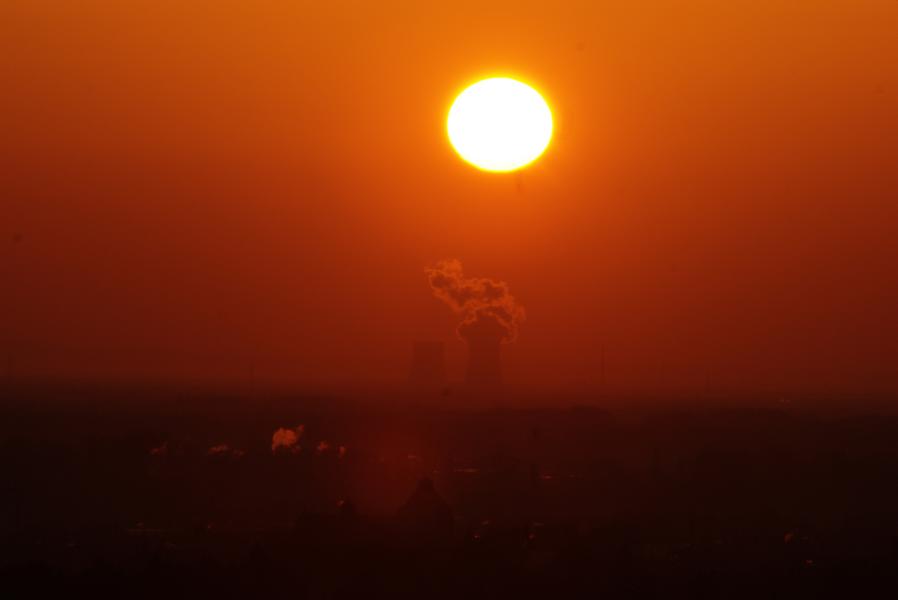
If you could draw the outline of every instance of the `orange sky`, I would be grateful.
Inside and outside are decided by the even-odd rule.
[[[452,377],[461,378],[465,348],[454,336],[455,316],[430,295],[423,268],[441,258],[459,258],[469,275],[502,278],[528,312],[517,342],[506,347],[506,379],[524,385],[595,389],[604,347],[606,390],[618,392],[829,393],[841,395],[898,391],[898,3],[888,0],[749,0],[692,2],[392,2],[7,0],[0,9],[0,277],[0,340],[18,375],[183,378],[240,382],[254,365],[259,379],[321,384],[401,380],[407,372],[412,339],[446,339]],[[480,76],[516,75],[540,89],[555,110],[556,136],[545,157],[520,176],[480,173],[456,158],[443,133],[445,113],[455,93]]]

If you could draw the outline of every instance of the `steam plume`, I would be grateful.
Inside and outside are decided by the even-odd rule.
[[[207,455],[212,456],[221,456],[229,454],[231,450],[227,444],[218,444],[210,447],[207,451]]]
[[[522,306],[518,305],[509,291],[507,283],[486,278],[468,278],[464,276],[462,264],[458,259],[442,260],[425,270],[431,288],[435,296],[443,301],[454,311],[460,314],[462,318],[457,330],[460,337],[468,341],[472,335],[485,330],[495,330],[505,344],[516,340],[519,324],[525,319],[525,312]]]
[[[273,432],[271,449],[274,454],[280,450],[298,453],[300,449],[298,442],[304,431],[304,425],[300,425],[292,429],[280,428]]]
[[[149,452],[150,456],[167,456],[169,451],[168,445],[168,441],[164,441],[157,447],[151,448]]]
[[[225,443],[213,445],[206,452],[207,456],[240,458],[244,456],[246,452],[241,449],[231,447]]]

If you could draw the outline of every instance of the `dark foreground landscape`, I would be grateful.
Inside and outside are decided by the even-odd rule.
[[[280,597],[303,598],[410,597],[517,597],[702,598],[889,597],[898,580],[898,418],[867,408],[839,414],[793,406],[709,408],[509,408],[457,409],[444,394],[348,399],[279,396],[248,398],[134,389],[30,388],[5,389],[0,420],[0,578],[6,598],[78,593],[98,597]]]

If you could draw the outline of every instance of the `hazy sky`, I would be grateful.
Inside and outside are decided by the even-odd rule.
[[[413,339],[447,340],[451,374],[460,379],[465,349],[454,333],[456,316],[431,295],[423,269],[441,258],[458,258],[469,275],[502,278],[528,314],[516,342],[506,347],[506,377],[514,383],[583,389],[597,387],[603,351],[608,390],[644,393],[707,390],[777,393],[829,391],[840,395],[898,390],[898,3],[891,0],[742,0],[694,2],[403,2],[6,0],[0,7],[0,340],[16,374],[245,380],[253,364],[260,379],[321,383],[401,380],[407,374]],[[540,89],[555,111],[556,137],[543,159],[519,176],[479,173],[454,156],[444,133],[445,114],[455,93],[478,78],[496,74],[516,75]]]

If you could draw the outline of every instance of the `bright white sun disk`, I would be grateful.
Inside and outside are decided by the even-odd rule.
[[[468,87],[456,99],[449,112],[447,123],[448,136],[452,145],[462,158],[477,167],[487,171],[504,172],[517,170],[531,163],[544,152],[552,136],[553,124],[551,111],[542,96],[530,86],[510,78],[493,78],[483,80]]]

